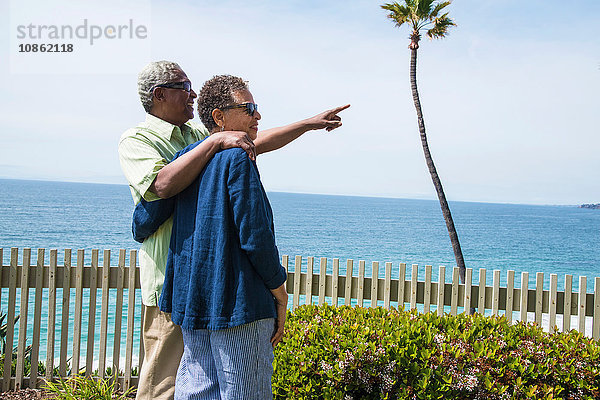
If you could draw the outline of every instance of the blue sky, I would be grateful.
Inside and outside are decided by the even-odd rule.
[[[256,101],[261,105],[262,129],[284,124],[341,104],[352,103],[352,107],[343,113],[344,126],[332,133],[310,132],[284,149],[260,156],[259,165],[266,190],[418,198],[436,198],[423,158],[409,84],[408,28],[395,28],[376,1],[131,1],[125,9],[118,1],[87,2],[27,0],[0,4],[2,31],[0,47],[5,56],[0,66],[0,177],[8,178],[123,183],[115,146],[122,132],[145,118],[136,93],[137,72],[150,60],[167,59],[179,62],[197,87],[214,74],[231,73],[248,79]],[[600,41],[596,32],[600,22],[600,2],[593,0],[565,2],[553,1],[518,1],[456,0],[448,9],[458,25],[445,40],[423,40],[419,50],[418,81],[431,150],[449,200],[546,204],[574,204],[600,201],[600,101]],[[84,53],[72,53],[63,73],[53,70],[47,55],[30,56],[32,72],[9,61],[15,50],[13,26],[19,10],[43,9],[43,3],[61,12],[31,16],[38,23],[70,23],[77,20],[124,21],[132,18],[148,24],[149,37],[141,46],[121,41],[118,49],[99,45],[91,50],[107,55],[87,67]]]

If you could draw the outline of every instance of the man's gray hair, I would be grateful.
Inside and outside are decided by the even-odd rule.
[[[153,94],[151,90],[156,85],[168,83],[177,78],[177,72],[183,69],[177,64],[177,63],[165,60],[152,62],[145,66],[139,74],[138,77],[138,91],[141,102],[146,112],[150,112],[153,105]]]

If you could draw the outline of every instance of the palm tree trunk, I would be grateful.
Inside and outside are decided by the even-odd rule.
[[[417,114],[421,141],[427,165],[434,184],[446,224],[453,249],[457,266],[459,267],[460,280],[464,285],[466,268],[457,232],[455,228],[450,209],[445,196],[442,185],[429,150],[426,134],[425,126],[420,103],[416,79],[417,48],[411,48],[410,79],[413,99]]]

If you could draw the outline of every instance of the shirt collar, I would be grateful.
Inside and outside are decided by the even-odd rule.
[[[184,124],[181,129],[179,127],[159,118],[151,114],[147,113],[146,118],[144,124],[158,135],[167,139],[170,140],[175,132],[179,133],[182,136],[190,132],[192,128],[189,123],[189,121]]]

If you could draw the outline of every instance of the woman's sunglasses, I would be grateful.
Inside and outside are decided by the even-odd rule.
[[[242,104],[237,104],[228,106],[220,107],[221,110],[241,108],[245,109],[246,113],[251,116],[254,116],[254,112],[258,111],[258,105],[255,103],[240,103]]]

